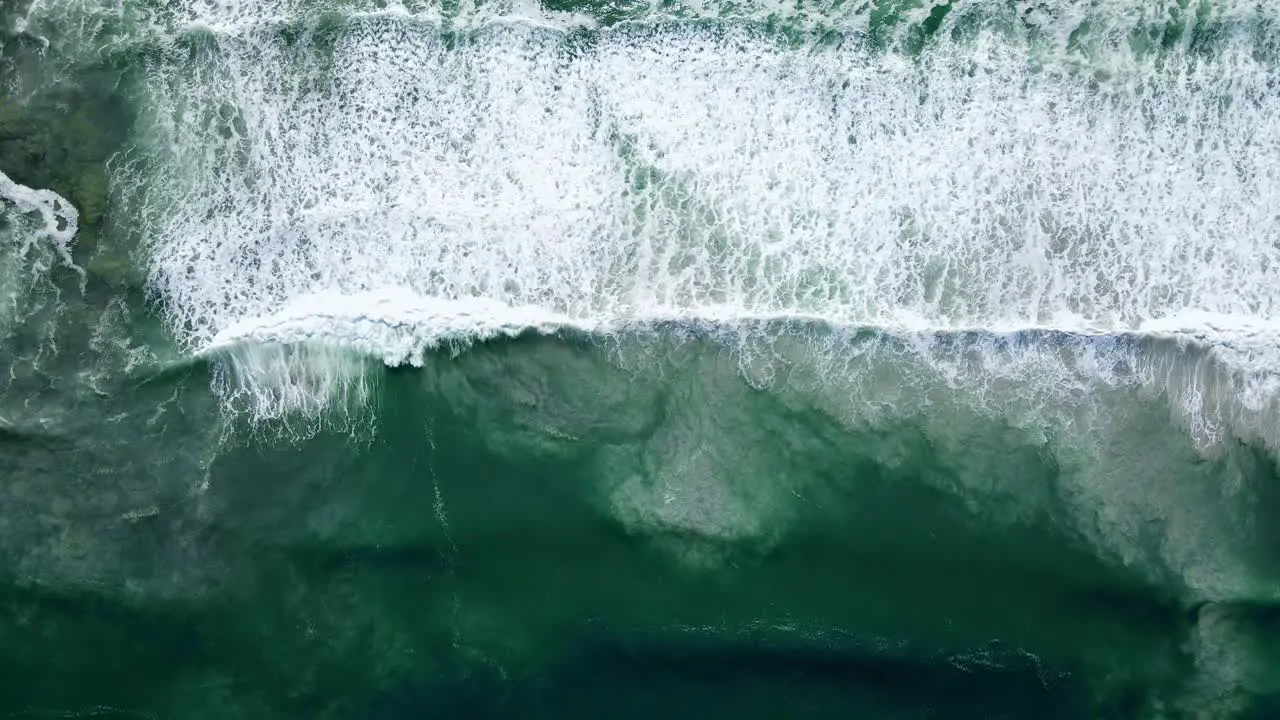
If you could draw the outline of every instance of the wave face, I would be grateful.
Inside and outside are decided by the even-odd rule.
[[[1280,310],[1280,218],[1267,198],[1280,197],[1280,94],[1275,91],[1273,17],[1228,5],[1199,37],[1146,28],[1153,18],[1069,5],[1048,14],[978,4],[891,20],[816,8],[823,21],[776,30],[759,18],[725,16],[713,5],[685,17],[655,12],[611,23],[510,5],[495,15],[334,4],[318,22],[289,2],[262,11],[232,4],[136,21],[158,57],[136,87],[143,108],[130,161],[119,165],[113,182],[132,189],[151,286],[181,348],[223,358],[219,387],[230,405],[267,421],[371,404],[373,389],[355,351],[395,364],[423,365],[432,351],[534,330],[610,337],[622,366],[643,367],[650,334],[709,340],[726,349],[749,385],[788,394],[807,375],[838,417],[865,418],[864,406],[889,406],[901,417],[938,411],[936,396],[1100,459],[1120,435],[1117,404],[1135,392],[1160,394],[1198,452],[1211,459],[1241,440],[1279,448],[1276,315]],[[1200,551],[1170,546],[1165,557],[1199,594],[1244,593],[1248,572],[1196,575]],[[1115,543],[1125,532],[1111,527],[1097,543]]]
[[[834,687],[874,665],[858,716],[930,686],[962,713],[973,681],[1032,715],[1242,717],[1280,696],[1273,613],[1280,597],[1280,288],[1280,5],[1256,2],[888,2],[281,0],[28,0],[0,9],[1,155],[95,166],[107,188],[76,168],[35,190],[0,177],[0,356],[35,365],[45,351],[65,360],[24,375],[23,398],[0,396],[0,476],[61,476],[72,494],[33,481],[0,488],[0,593],[9,568],[37,588],[121,586],[124,598],[234,605],[191,621],[172,609],[173,637],[208,634],[215,659],[175,654],[175,689],[136,691],[156,713],[277,702],[280,715],[465,715],[476,703],[442,707],[449,661],[463,677],[500,676],[476,694],[554,693],[556,662],[577,694],[618,644],[670,668],[672,647],[757,645],[744,676],[803,658]],[[50,120],[94,101],[119,125],[82,150],[9,149],[14,118],[46,101]],[[599,630],[603,650],[576,666],[567,647]],[[330,704],[314,678],[340,676],[355,688]],[[300,678],[266,690],[260,678],[298,664]]]
[[[141,188],[142,252],[174,336],[191,353],[214,353],[230,364],[218,384],[231,404],[265,420],[371,404],[374,390],[353,350],[395,364],[423,365],[433,350],[536,330],[610,337],[622,366],[644,367],[650,334],[709,340],[727,349],[748,384],[803,397],[857,426],[886,406],[881,422],[955,406],[965,417],[998,419],[1058,444],[1065,464],[1105,462],[1133,393],[1161,393],[1199,451],[1210,458],[1238,440],[1276,445],[1275,319],[1280,299],[1280,223],[1268,199],[1280,191],[1280,104],[1268,60],[1274,40],[1227,13],[1210,40],[1142,48],[1115,26],[1062,45],[1036,19],[979,6],[947,13],[922,46],[880,41],[831,15],[837,39],[771,32],[757,22],[702,24],[659,18],[600,27],[546,14],[469,22],[411,10],[338,13],[320,25],[298,19],[291,4],[258,16],[242,8],[192,21],[138,87],[145,106],[134,162],[120,166],[115,182]],[[1194,533],[1156,552],[1197,594],[1253,594],[1249,572],[1201,555],[1210,534]],[[1126,515],[1095,533],[1095,544],[1131,554]],[[1074,492],[1094,493],[1111,475],[1089,473]],[[1171,488],[1137,482],[1142,504]]]

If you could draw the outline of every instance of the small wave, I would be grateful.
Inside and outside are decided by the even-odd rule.
[[[551,333],[564,328],[595,330],[598,323],[578,321],[563,315],[530,306],[514,307],[486,299],[453,300],[425,298],[409,292],[380,292],[357,295],[334,295],[316,294],[300,297],[290,302],[274,315],[244,319],[219,332],[197,355],[209,355],[243,344],[284,344],[317,343],[356,350],[378,358],[389,365],[422,365],[423,353],[447,341],[475,342],[502,336],[513,337],[527,331]]]
[[[297,299],[270,316],[243,319],[223,330],[197,354],[221,369],[219,387],[230,404],[260,421],[323,417],[339,408],[346,418],[367,416],[378,376],[366,363],[375,359],[391,367],[430,365],[439,349],[454,353],[480,342],[531,335],[584,336],[588,342],[612,349],[615,361],[625,366],[663,366],[680,345],[712,343],[728,353],[745,381],[761,388],[794,385],[798,379],[844,397],[840,404],[898,404],[900,412],[926,411],[931,384],[947,389],[952,399],[993,417],[1021,417],[1050,433],[1069,432],[1081,408],[1113,402],[1102,396],[1134,390],[1162,393],[1203,454],[1212,455],[1232,438],[1280,449],[1274,418],[1280,410],[1280,337],[1268,323],[1230,316],[1186,315],[1120,329],[1064,319],[1056,325],[952,326],[909,319],[878,323],[854,323],[831,317],[759,313],[712,307],[686,311],[657,311],[580,319],[534,306],[514,307],[490,300],[426,298],[407,291],[317,295]],[[901,379],[886,386],[885,371]]]
[[[532,332],[549,335],[565,329],[603,336],[666,326],[688,327],[708,335],[743,332],[758,336],[776,334],[779,326],[797,325],[822,327],[845,335],[867,332],[892,336],[964,336],[1024,340],[1054,336],[1109,341],[1163,339],[1226,350],[1280,350],[1280,324],[1264,320],[1211,313],[1188,313],[1136,323],[1133,327],[1111,327],[1082,318],[1062,317],[1058,323],[975,326],[942,324],[927,318],[902,317],[880,323],[859,323],[832,316],[782,312],[763,312],[720,306],[686,309],[653,308],[581,319],[537,306],[513,306],[485,298],[428,298],[404,289],[353,294],[312,294],[294,299],[272,315],[242,319],[223,329],[196,354],[206,357],[239,345],[316,343],[363,352],[390,365],[421,365],[425,354],[448,342],[467,344]],[[1259,361],[1259,370],[1273,366]]]

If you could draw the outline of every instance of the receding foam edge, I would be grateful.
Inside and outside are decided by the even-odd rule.
[[[535,306],[514,306],[486,298],[449,299],[425,297],[406,290],[384,290],[359,293],[316,293],[295,298],[274,313],[246,318],[228,325],[195,354],[206,358],[239,346],[261,344],[322,344],[363,352],[390,365],[422,365],[423,353],[448,342],[481,342],[502,336],[512,337],[531,331],[549,335],[564,330],[606,334],[668,322],[716,329],[772,322],[814,323],[842,329],[865,330],[904,335],[965,334],[1001,336],[1042,333],[1094,338],[1153,338],[1188,342],[1210,348],[1272,350],[1280,360],[1280,323],[1220,314],[1184,313],[1173,317],[1145,321],[1133,327],[1116,327],[1065,317],[1054,323],[995,323],[983,326],[941,324],[924,318],[897,318],[890,322],[854,324],[840,318],[792,312],[762,312],[715,306],[693,309],[658,309],[580,319]],[[1268,363],[1251,369],[1274,369]]]

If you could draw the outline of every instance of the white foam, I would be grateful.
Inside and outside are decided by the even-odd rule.
[[[1034,32],[998,24],[953,35],[945,27],[915,58],[861,44],[799,46],[740,29],[598,30],[591,43],[573,42],[549,24],[504,20],[449,39],[429,15],[397,12],[351,17],[316,45],[263,23],[229,24],[209,43],[177,51],[150,73],[135,162],[118,166],[114,181],[133,200],[152,285],[183,348],[193,353],[252,343],[318,343],[352,348],[392,363],[412,363],[440,343],[567,327],[607,332],[654,320],[725,326],[775,319],[812,319],[838,327],[926,333],[1050,330],[1089,335],[1177,337],[1211,347],[1219,363],[1236,367],[1232,403],[1262,414],[1273,400],[1274,324],[1280,316],[1280,218],[1269,198],[1280,197],[1280,101],[1266,57],[1277,49],[1247,24],[1224,22],[1208,53],[1204,48],[1136,52],[1126,43],[1098,43],[1087,60],[1108,79],[1078,69],[1079,56],[1038,43],[1047,19]],[[1120,15],[1090,18],[1105,40],[1151,17]],[[1188,404],[1206,403],[1203,390],[1189,386]],[[1062,27],[1086,21],[1067,12]]]
[[[887,326],[906,314],[925,318],[934,326],[1038,325],[1065,315],[1117,329],[1190,312],[1268,319],[1277,316],[1280,223],[1265,198],[1280,196],[1280,100],[1264,92],[1266,74],[1238,47],[1210,63],[1174,56],[1182,71],[1137,68],[1113,90],[1092,90],[1087,79],[1031,74],[1015,46],[946,46],[917,64],[856,50],[788,51],[745,35],[721,39],[690,30],[637,39],[605,36],[597,48],[570,54],[555,33],[510,26],[450,50],[430,27],[382,18],[353,22],[336,43],[331,73],[318,70],[267,37],[224,38],[215,57],[153,78],[159,142],[175,153],[152,184],[171,198],[152,197],[151,269],[183,341],[194,350],[243,318],[265,315],[295,298],[331,290],[346,295],[404,286],[422,296],[542,307],[582,322],[639,307],[676,314],[721,305],[749,314],[810,313]],[[169,109],[199,101],[213,125],[177,124]],[[1235,100],[1228,113],[1213,96],[1230,91]]]
[[[0,316],[0,336],[6,331],[9,323],[20,321],[26,312],[22,309],[37,282],[42,280],[55,265],[61,264],[80,274],[82,291],[86,273],[72,261],[71,249],[78,227],[79,213],[74,206],[51,190],[30,188],[13,181],[0,171],[0,212],[4,213],[3,222],[11,227],[10,232],[0,237],[0,292],[9,307]]]
[[[263,25],[302,24],[324,12],[356,16],[389,15],[422,19],[457,29],[473,29],[494,23],[518,21],[562,29],[599,27],[601,23],[646,24],[711,19],[729,22],[776,23],[794,31],[839,31],[865,34],[875,23],[891,30],[911,30],[942,9],[947,10],[944,32],[958,19],[980,15],[1013,18],[1065,47],[1070,42],[1089,41],[1075,32],[1084,28],[1096,39],[1123,42],[1152,29],[1186,31],[1211,23],[1247,22],[1280,19],[1280,8],[1253,0],[1224,0],[1190,10],[1156,3],[1134,3],[1121,0],[1057,0],[1053,2],[1017,2],[1001,8],[983,0],[925,0],[917,4],[901,3],[895,7],[866,1],[830,0],[765,0],[749,3],[732,0],[632,0],[608,3],[582,2],[577,10],[552,10],[536,0],[471,0],[445,3],[438,0],[149,0],[30,0],[30,10],[17,18],[22,30],[30,17],[40,21],[92,18],[104,14],[131,19],[145,31],[171,34],[193,26],[230,34],[248,32]]]
[[[479,342],[502,336],[513,337],[529,331],[548,334],[564,329],[606,334],[661,324],[699,326],[711,331],[781,322],[830,325],[839,330],[867,330],[893,334],[975,334],[1002,336],[1036,333],[1062,333],[1090,337],[1164,338],[1227,350],[1242,348],[1277,348],[1280,353],[1280,322],[1265,323],[1253,318],[1195,312],[1143,322],[1130,329],[1110,328],[1069,317],[1045,324],[998,324],[971,326],[930,324],[927,318],[905,316],[893,324],[844,326],[841,316],[787,312],[752,313],[721,305],[666,313],[650,308],[612,315],[578,319],[536,306],[512,306],[484,298],[455,299],[422,297],[403,287],[352,295],[318,293],[295,298],[274,313],[243,319],[220,331],[198,354],[211,355],[242,344],[320,344],[350,348],[378,358],[390,365],[420,365],[424,354],[448,342]]]
[[[5,173],[0,173],[0,199],[8,203],[20,214],[34,213],[40,216],[41,223],[33,232],[24,234],[19,252],[20,258],[24,258],[39,246],[46,244],[54,249],[58,257],[69,266],[74,266],[71,256],[71,246],[78,228],[79,211],[70,203],[51,190],[30,188],[14,182]],[[32,272],[47,268],[43,267]]]
[[[20,331],[24,337],[23,349],[3,353],[9,366],[0,370],[0,398],[14,390],[20,380],[28,380],[45,359],[56,352],[57,320],[63,309],[58,280],[51,274],[56,267],[65,267],[79,274],[81,294],[85,287],[86,273],[72,261],[71,249],[78,227],[78,210],[51,190],[29,188],[0,173],[0,343],[10,340],[13,334]]]
[[[409,364],[420,365],[424,353],[448,341],[466,343],[482,341],[505,335],[511,337],[530,330],[549,333],[564,327],[591,328],[570,318],[530,306],[510,307],[484,299],[455,300],[424,298],[403,290],[384,290],[353,296],[317,294],[296,298],[272,315],[245,319],[221,331],[200,353],[211,354],[244,344],[320,344],[353,349],[378,358],[391,365]]]

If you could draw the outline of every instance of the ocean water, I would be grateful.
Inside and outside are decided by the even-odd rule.
[[[1280,3],[1257,0],[846,1],[9,0],[0,9],[0,668],[0,711],[12,717],[297,718],[537,717],[1262,718],[1280,715]]]

